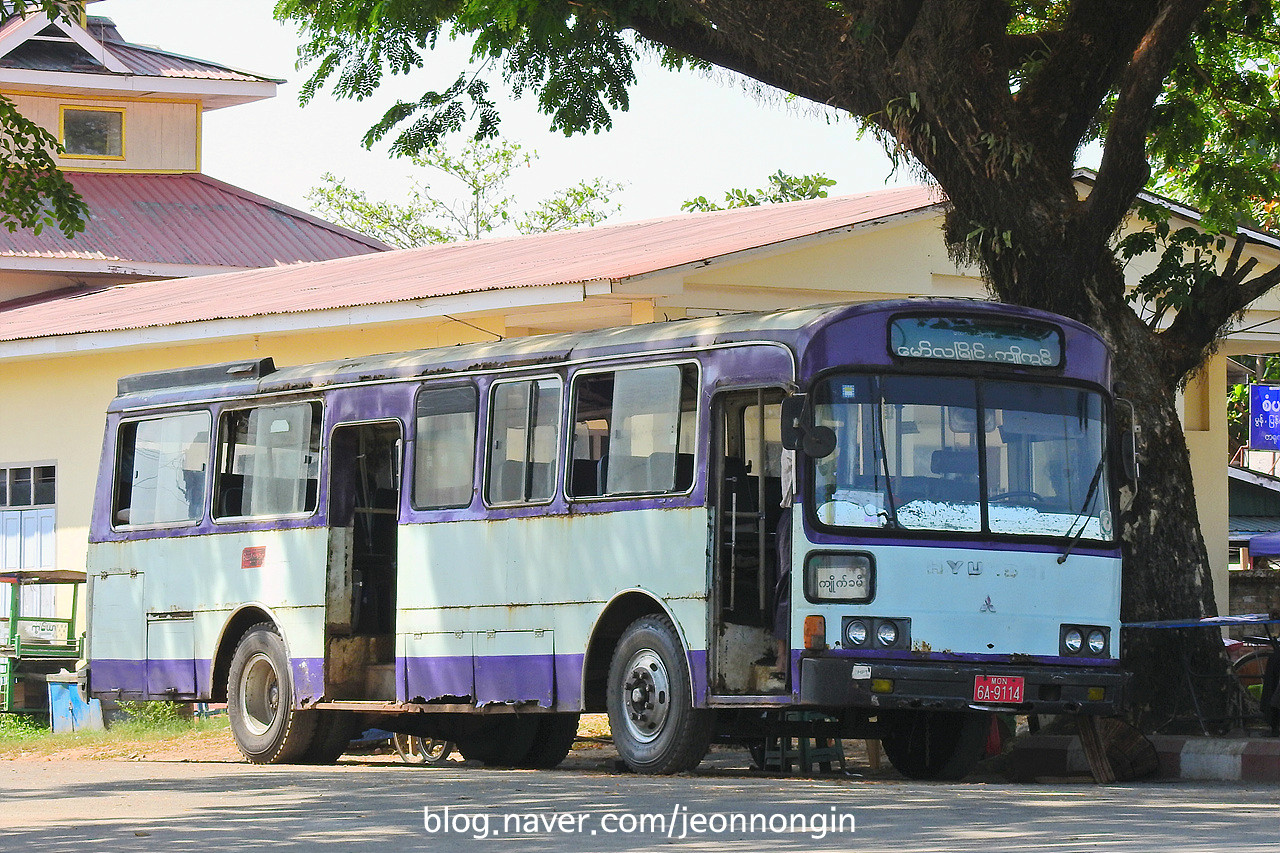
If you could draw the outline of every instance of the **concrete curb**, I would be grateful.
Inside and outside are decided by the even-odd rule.
[[[1155,735],[1147,738],[1156,749],[1160,767],[1155,778],[1170,779],[1256,782],[1280,782],[1280,738],[1223,738]],[[1009,771],[1014,778],[1031,779],[1037,777],[1091,775],[1078,737],[1065,735],[1044,735],[1027,738],[1016,744],[1009,758]]]

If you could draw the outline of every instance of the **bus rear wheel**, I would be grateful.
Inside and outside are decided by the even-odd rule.
[[[581,716],[576,713],[553,713],[542,715],[538,718],[538,727],[532,746],[520,762],[518,766],[529,769],[554,769],[569,755],[576,737]]]
[[[470,734],[456,737],[456,747],[465,759],[479,761],[490,767],[520,767],[534,745],[539,729],[538,716],[508,715],[492,720],[489,724]]]
[[[711,711],[693,708],[688,662],[672,621],[664,615],[649,615],[636,620],[624,632],[614,653],[608,679],[607,708],[614,745],[623,761],[635,772],[653,774],[670,774],[692,769],[700,763],[710,745],[712,723]]]
[[[273,624],[261,623],[250,628],[241,639],[233,654],[228,677],[228,712],[231,730],[239,751],[254,764],[289,763],[302,759],[311,745],[317,721],[317,712],[294,709],[291,672],[283,641]]]
[[[983,713],[928,711],[898,711],[886,713],[881,738],[885,754],[896,769],[908,778],[927,780],[959,780],[969,773],[982,757],[990,724],[990,715]]]

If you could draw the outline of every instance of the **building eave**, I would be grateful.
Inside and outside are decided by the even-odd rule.
[[[553,304],[583,303],[587,297],[587,289],[581,284],[560,284],[538,287],[506,289],[324,310],[272,314],[42,337],[0,342],[0,362],[128,350],[175,344],[214,342],[260,335],[321,331],[368,325],[404,324],[453,318],[457,316],[492,314],[501,311]]]
[[[276,96],[278,83],[270,81],[243,81],[177,77],[144,76],[127,73],[108,73],[56,72],[8,68],[0,68],[0,89],[16,93],[55,94],[81,98],[112,97],[165,100],[199,100],[206,111],[268,99]]]

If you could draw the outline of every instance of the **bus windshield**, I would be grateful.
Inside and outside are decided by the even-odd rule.
[[[821,523],[837,527],[889,527],[901,529],[1112,540],[1113,534],[1103,427],[1103,402],[1100,394],[1077,388],[1041,384],[940,377],[843,375],[820,381],[813,392],[815,421],[836,431],[836,451],[816,461],[812,500]]]

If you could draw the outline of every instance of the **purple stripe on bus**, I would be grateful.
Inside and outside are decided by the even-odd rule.
[[[294,699],[295,704],[308,704],[320,700],[324,695],[324,661],[322,657],[313,659],[294,659],[290,661],[293,679]]]
[[[1024,664],[1088,666],[1119,666],[1119,661],[1115,659],[1097,659],[1093,658],[1019,654],[1015,655],[942,652],[916,653],[904,651],[857,650],[834,649],[822,652],[817,657],[867,659],[889,661],[925,662],[950,661],[1001,664],[1013,663]]]
[[[867,534],[851,529],[848,534],[835,534],[817,530],[811,523],[810,516],[806,514],[804,522],[806,536],[812,545],[841,545],[857,547],[885,547],[904,546],[945,549],[954,552],[960,549],[969,549],[998,552],[1035,553],[1061,554],[1065,548],[1064,542],[1032,542],[983,538],[982,534],[955,534],[956,538],[948,540],[929,538],[916,539],[898,535],[899,531],[878,535],[874,533]],[[1095,546],[1083,541],[1071,550],[1072,555],[1119,558],[1121,553],[1119,547],[1112,545]],[[936,536],[943,531],[920,531],[921,536]]]
[[[707,676],[707,652],[702,650],[687,651],[687,660],[691,676],[693,704],[696,707],[706,707],[709,697],[709,684]]]
[[[148,660],[145,665],[146,677],[146,692],[152,696],[175,695],[194,695],[196,691],[196,668],[194,660]]]
[[[397,697],[403,701],[411,701],[418,698],[429,700],[444,697],[467,697],[473,695],[474,687],[473,665],[471,656],[397,658],[397,670],[404,673],[403,680],[398,679]]]
[[[506,656],[475,656],[475,697],[477,705],[534,702],[543,707],[551,707],[555,701],[554,667],[554,655],[510,655]]]
[[[137,693],[145,692],[146,682],[146,662],[137,660],[93,659],[90,670],[90,690],[95,693],[104,693],[114,691]]]

